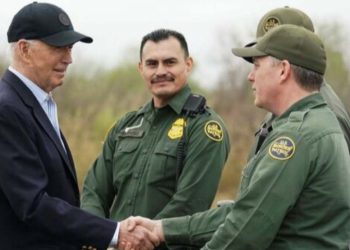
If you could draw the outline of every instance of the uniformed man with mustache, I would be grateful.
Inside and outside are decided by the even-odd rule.
[[[139,70],[152,96],[152,100],[136,111],[130,112],[120,119],[108,134],[101,153],[93,164],[85,179],[82,194],[82,208],[101,216],[118,220],[134,215],[139,215],[150,218],[157,219],[192,214],[209,208],[215,196],[222,170],[230,149],[228,134],[221,118],[211,109],[204,104],[204,97],[193,95],[188,83],[188,78],[193,66],[193,60],[189,53],[187,44],[183,35],[173,30],[160,29],[152,32],[143,37],[140,48],[140,55]],[[168,249],[164,245],[158,249]]]

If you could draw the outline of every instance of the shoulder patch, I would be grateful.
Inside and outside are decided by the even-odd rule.
[[[291,138],[287,137],[279,137],[272,143],[269,149],[269,155],[273,158],[279,160],[285,160],[290,159],[293,155],[295,151],[295,144],[293,140]]]
[[[215,141],[222,141],[223,137],[223,130],[221,126],[217,121],[211,120],[206,123],[204,129],[206,135],[211,139]]]
[[[186,127],[186,121],[182,118],[178,118],[172,125],[168,132],[168,137],[171,139],[176,139],[182,137],[184,130],[183,132],[185,125]]]

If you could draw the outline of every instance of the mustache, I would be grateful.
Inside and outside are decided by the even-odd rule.
[[[151,83],[157,83],[165,81],[174,81],[174,77],[170,75],[159,75],[161,76],[156,76],[152,78]]]

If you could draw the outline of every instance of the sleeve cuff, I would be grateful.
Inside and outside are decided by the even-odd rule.
[[[190,244],[190,233],[188,229],[189,227],[189,216],[185,216],[181,217],[167,219],[162,219],[162,224],[165,240],[167,244],[179,244],[177,243],[184,244]]]
[[[111,241],[109,245],[111,247],[113,247],[117,245],[119,236],[120,224],[121,223],[118,223],[115,231]]]

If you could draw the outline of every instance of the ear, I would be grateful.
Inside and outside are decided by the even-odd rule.
[[[143,68],[142,61],[139,61],[138,66],[138,70],[141,75],[143,71]]]
[[[190,56],[188,56],[185,60],[186,65],[186,69],[187,73],[190,73],[192,70],[194,62],[193,63],[193,58]]]
[[[30,60],[30,47],[31,45],[26,41],[23,39],[21,39],[17,42],[16,47],[17,45],[16,51],[17,49],[17,54],[21,59],[21,60],[25,62],[29,62]]]
[[[282,60],[280,72],[280,76],[282,81],[283,81],[287,80],[290,76],[291,72],[291,64],[286,60]]]

